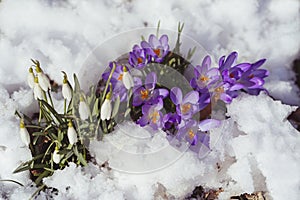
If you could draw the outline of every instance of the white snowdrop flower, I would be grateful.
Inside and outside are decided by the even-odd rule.
[[[27,82],[30,88],[33,88],[34,86],[34,79],[35,77],[33,73],[33,70],[30,66],[29,71],[29,72],[27,76]]]
[[[111,98],[111,93],[108,93],[101,107],[101,111],[100,116],[101,120],[106,120],[104,119],[108,120],[110,119],[112,111]]]
[[[130,73],[128,71],[126,67],[124,65],[123,70],[123,76],[122,80],[124,85],[127,90],[128,88],[128,90],[134,86],[134,82],[132,77]]]
[[[69,121],[68,126],[67,134],[69,142],[72,146],[74,144],[78,141],[77,137],[77,135],[76,131],[73,126],[71,121]]]
[[[80,119],[83,120],[89,119],[88,118],[90,114],[90,110],[88,106],[84,100],[84,99],[81,95],[80,100],[79,107],[79,111]]]
[[[52,158],[54,163],[59,164],[61,159],[61,155],[57,152],[59,152],[59,149],[56,147],[53,153],[53,154]]]
[[[36,70],[39,81],[40,86],[46,93],[50,88],[51,90],[51,86],[49,78],[44,74],[42,70],[39,66],[38,64],[36,67]]]
[[[23,143],[27,146],[29,146],[30,142],[30,136],[28,130],[26,128],[23,120],[21,120],[20,125],[20,136]]]
[[[34,97],[36,100],[41,99],[43,99],[43,91],[39,84],[39,80],[38,77],[35,77],[34,80],[34,85],[33,89],[34,93]]]
[[[68,100],[69,102],[72,98],[72,90],[69,84],[66,76],[65,75],[63,82],[62,88],[62,92],[63,98]]]

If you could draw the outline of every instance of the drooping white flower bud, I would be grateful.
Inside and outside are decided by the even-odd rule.
[[[50,89],[51,89],[51,86],[49,78],[45,75],[39,65],[37,65],[36,68],[37,75],[39,80],[40,87],[46,92]]]
[[[83,120],[89,119],[88,118],[90,115],[90,110],[83,97],[81,95],[80,100],[79,107],[79,111],[80,119]]]
[[[112,111],[111,98],[111,93],[108,93],[106,96],[106,97],[101,107],[101,111],[100,116],[101,120],[106,120],[104,119],[108,120],[110,119]]]
[[[23,120],[21,120],[20,123],[20,137],[23,143],[27,146],[29,146],[30,142],[30,136],[28,130],[26,128]]]
[[[76,143],[78,141],[77,136],[76,130],[75,130],[71,121],[69,121],[68,126],[67,134],[68,138],[70,144],[72,145]]]
[[[39,80],[38,77],[35,77],[34,80],[34,88],[33,86],[34,97],[36,100],[41,99],[43,99],[43,91],[39,84]]]
[[[132,77],[130,73],[128,71],[126,67],[124,65],[123,70],[123,76],[122,80],[124,85],[126,89],[129,89],[133,87],[134,86],[134,82]]]
[[[35,77],[33,73],[33,70],[30,66],[29,71],[29,72],[27,76],[27,82],[30,88],[33,88],[34,86],[34,79]]]
[[[62,92],[63,98],[68,100],[69,102],[72,98],[72,90],[68,82],[67,77],[65,74],[63,81],[62,90]]]
[[[54,163],[59,164],[61,159],[61,154],[60,156],[58,147],[56,147],[53,153],[53,154],[52,158]]]

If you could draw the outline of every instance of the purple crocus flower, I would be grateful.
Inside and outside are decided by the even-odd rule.
[[[230,69],[235,62],[237,58],[238,54],[237,52],[233,52],[230,54],[229,55],[225,60],[225,56],[222,56],[219,60],[219,69],[221,73],[225,70],[228,69]]]
[[[171,133],[172,135],[172,132],[169,132],[171,129],[174,130],[178,129],[178,126],[181,122],[181,117],[176,113],[166,113],[168,114],[164,115],[163,120],[163,130],[170,134]]]
[[[173,87],[175,88],[172,88],[170,93],[170,97],[172,101],[176,106],[176,111],[178,115],[182,117],[182,119],[188,119],[192,117],[195,113],[199,111],[198,106],[199,97],[199,93],[197,91],[193,91],[189,92],[184,98],[181,89],[177,87]]]
[[[146,77],[144,86],[138,85],[135,86],[133,92],[133,106],[139,106],[143,104],[144,103],[156,103],[159,98],[163,98],[167,97],[169,93],[168,90],[159,88],[160,89],[155,89],[155,88],[157,81],[157,77],[155,73],[154,72],[150,72]]]
[[[145,50],[137,45],[136,44],[133,48],[132,52],[129,53],[129,58],[128,63],[133,67],[138,69],[142,69],[148,62],[149,60],[149,56],[147,56],[147,54]]]
[[[216,68],[211,68],[211,60],[210,56],[206,56],[203,60],[202,65],[197,65],[194,70],[195,77],[191,79],[190,84],[191,86],[201,92],[209,90],[206,88],[208,88],[219,80],[220,76],[219,70]]]
[[[146,104],[142,106],[142,116],[138,121],[137,119],[137,124],[138,124],[142,127],[146,126],[147,125],[151,126],[154,130],[157,130],[163,126],[163,115],[160,110],[163,108],[163,102],[161,98],[159,98],[156,104],[152,105]]]
[[[208,131],[214,128],[219,127],[221,123],[219,120],[211,119],[207,119],[200,122],[198,122],[194,120],[190,120],[186,122],[182,122],[186,124],[185,125],[181,125],[181,129],[180,127],[176,136],[179,140],[183,139],[188,142],[193,146],[198,144],[199,141],[208,147],[209,147],[209,138],[205,137],[203,137],[204,132]]]
[[[141,47],[153,58],[155,62],[161,62],[168,53],[169,51],[168,37],[167,35],[163,35],[158,39],[155,35],[151,34],[149,37],[148,42],[144,41],[141,42]]]

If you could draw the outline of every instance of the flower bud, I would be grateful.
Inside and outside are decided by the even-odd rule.
[[[64,77],[62,88],[62,92],[63,98],[68,100],[69,102],[72,98],[72,90],[70,86],[66,77]]]
[[[90,110],[88,106],[84,100],[84,99],[81,95],[80,100],[79,107],[79,111],[80,119],[83,120],[89,119],[88,118],[90,114]]]
[[[33,73],[33,70],[30,66],[29,71],[29,72],[27,76],[27,82],[30,88],[33,88],[34,86],[34,79],[35,77]]]
[[[49,78],[43,73],[42,69],[38,66],[36,66],[36,70],[39,81],[40,87],[46,92],[49,90],[47,89],[51,89],[51,86]]]
[[[122,80],[124,85],[126,89],[129,89],[133,87],[134,85],[133,79],[131,75],[128,71],[126,67],[124,65],[123,70],[123,76]]]
[[[100,116],[101,120],[106,120],[104,119],[108,120],[110,119],[112,111],[111,98],[111,93],[108,93],[106,96],[106,98],[103,103],[101,109],[101,111]]]
[[[27,129],[26,128],[23,120],[21,120],[20,125],[20,136],[23,143],[27,146],[29,146],[30,142],[30,136]]]
[[[71,121],[69,121],[68,126],[67,134],[69,142],[72,146],[74,144],[78,141],[77,137],[77,135],[76,131],[73,126]]]
[[[54,163],[59,164],[61,159],[61,155],[59,153],[59,149],[56,147],[53,153],[53,154],[52,158]]]
[[[39,99],[43,99],[43,93],[42,89],[39,84],[39,80],[38,77],[35,77],[34,80],[34,87],[33,89],[34,93],[34,97],[37,101]]]

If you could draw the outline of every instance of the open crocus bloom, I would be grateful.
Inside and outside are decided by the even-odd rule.
[[[171,89],[170,96],[171,99],[176,106],[176,111],[179,116],[180,116],[184,119],[188,119],[192,117],[195,113],[199,111],[199,107],[198,103],[199,99],[199,94],[197,91],[193,91],[189,92],[184,98],[181,89],[177,87],[175,87]]]
[[[153,58],[155,62],[161,62],[168,53],[169,51],[168,37],[167,35],[163,35],[158,39],[155,35],[151,34],[149,37],[148,42],[144,41],[141,42],[141,45],[144,50]]]

